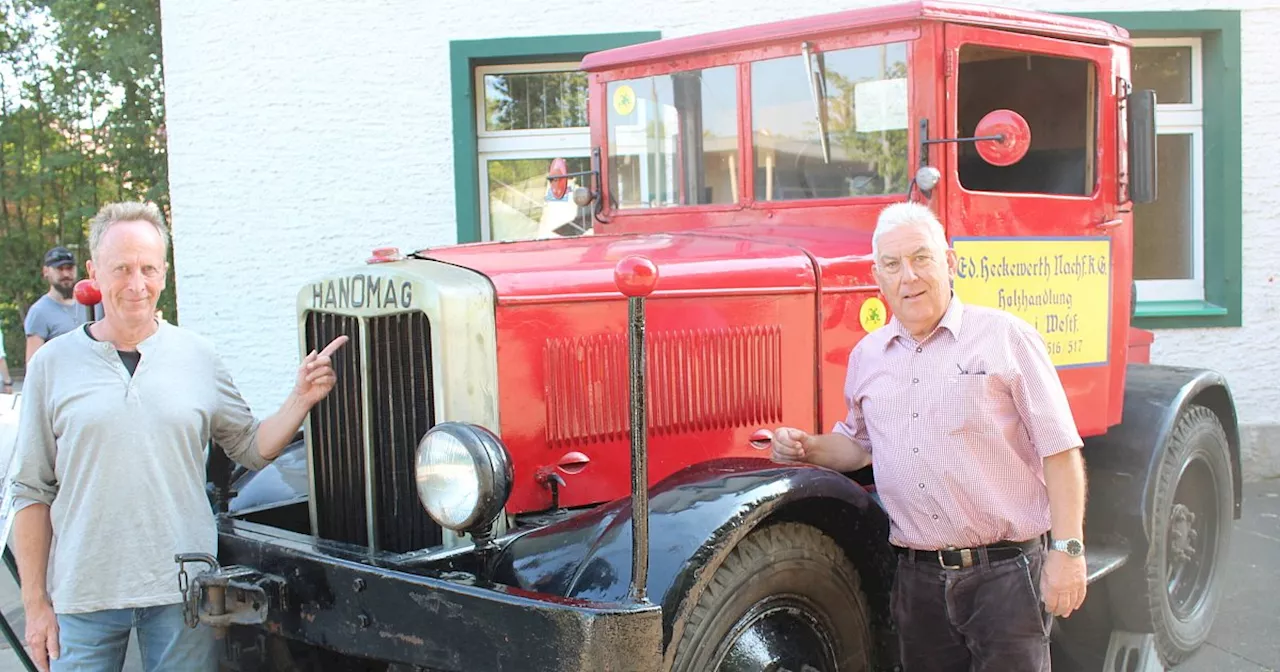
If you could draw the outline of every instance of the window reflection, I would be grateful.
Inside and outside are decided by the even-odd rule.
[[[811,68],[802,55],[757,62],[751,65],[755,193],[759,201],[848,197],[904,193],[907,188],[907,125],[908,121],[907,50],[904,42],[812,54],[815,83],[810,80]],[[823,125],[829,156],[823,157]],[[819,113],[825,118],[825,124],[819,124]]]
[[[588,85],[585,72],[534,72],[484,75],[485,131],[532,130],[587,127],[588,123],[587,114]]]
[[[496,159],[487,162],[490,238],[494,240],[515,240],[580,235],[591,228],[591,214],[589,209],[578,208],[572,201],[573,188],[583,183],[583,178],[578,176],[568,178],[568,188],[562,198],[556,198],[547,179],[552,157],[529,159]],[[590,170],[590,159],[585,157],[566,158],[566,173],[572,173]]]
[[[733,203],[737,201],[737,91],[734,65],[609,83],[607,90],[610,183],[613,206],[621,209]]]

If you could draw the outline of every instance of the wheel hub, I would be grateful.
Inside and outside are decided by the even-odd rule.
[[[770,600],[753,608],[739,620],[732,631],[715,667],[718,672],[745,672],[749,670],[763,672],[834,672],[836,668],[834,647],[829,629],[803,606],[787,600],[774,601]]]
[[[1196,553],[1196,544],[1198,534],[1194,527],[1196,516],[1185,504],[1176,504],[1173,508],[1170,519],[1171,562],[1179,567],[1192,559]]]

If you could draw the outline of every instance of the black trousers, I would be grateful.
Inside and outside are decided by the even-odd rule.
[[[1053,615],[1046,612],[1041,601],[1040,578],[1046,551],[1037,547],[1013,558],[984,562],[962,569],[946,569],[936,562],[909,559],[900,555],[892,596],[892,610],[898,626],[904,672],[1050,672],[1049,635]]]

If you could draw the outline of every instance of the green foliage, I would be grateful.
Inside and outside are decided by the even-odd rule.
[[[27,307],[47,289],[40,275],[42,252],[59,243],[76,251],[82,274],[88,254],[86,221],[105,203],[123,200],[153,200],[169,218],[169,201],[164,129],[163,78],[159,0],[0,0],[0,187],[0,321],[11,368],[21,368],[25,349],[21,326]],[[171,256],[169,286],[159,304],[167,319],[176,321]]]

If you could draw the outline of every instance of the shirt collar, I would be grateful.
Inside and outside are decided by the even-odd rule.
[[[938,329],[945,329],[952,335],[953,339],[958,339],[962,326],[964,305],[952,290],[951,299],[947,309],[933,333],[937,333]],[[894,314],[887,326],[893,330],[891,337],[883,344],[886,349],[896,340],[900,338],[909,342],[916,342],[916,340]],[[929,336],[919,342],[927,341],[933,334]]]

